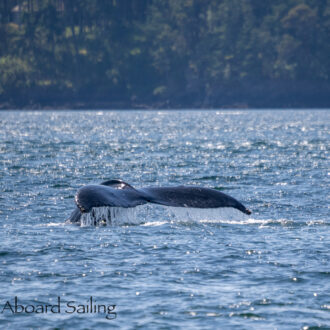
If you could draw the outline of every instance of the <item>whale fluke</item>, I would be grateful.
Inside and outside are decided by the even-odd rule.
[[[102,207],[112,207],[131,208],[148,203],[156,204],[175,207],[204,208],[209,208],[232,207],[246,214],[251,214],[251,211],[238,201],[232,197],[214,189],[194,186],[158,187],[148,187],[137,189],[122,180],[116,179],[103,182],[99,185],[88,185],[79,189],[75,197],[77,207],[73,212],[67,222],[76,223],[80,221],[81,214],[90,212],[93,208]]]
[[[149,197],[149,202],[152,203],[168,206],[179,207],[202,208],[208,208],[231,207],[235,208],[247,214],[251,214],[251,212],[245,208],[246,207],[232,197],[221,192],[215,189],[191,186],[179,186],[175,187],[152,187],[139,189]]]
[[[128,208],[133,207],[147,203],[146,199],[139,192],[133,188],[129,187],[121,188],[115,188],[111,186],[99,185],[88,185],[79,189],[75,197],[75,201],[77,205],[81,212],[85,213],[90,211],[94,207],[99,207],[103,206]]]

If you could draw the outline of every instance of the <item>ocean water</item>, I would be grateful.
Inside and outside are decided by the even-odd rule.
[[[0,325],[1,329],[50,328],[191,329],[330,329],[330,302],[329,141],[330,111],[229,110],[225,111],[86,111],[0,112]],[[122,212],[112,225],[95,227],[87,223],[83,226],[64,224],[74,208],[74,194],[82,185],[99,183],[112,178],[120,178],[136,187],[188,184],[216,188],[236,198],[253,212],[250,217],[230,208],[214,210],[180,209],[149,205]]]

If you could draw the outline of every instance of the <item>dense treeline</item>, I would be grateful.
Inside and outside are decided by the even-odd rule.
[[[101,0],[0,0],[0,102],[2,107],[182,107],[264,106],[272,107],[309,106],[330,106],[330,0]]]

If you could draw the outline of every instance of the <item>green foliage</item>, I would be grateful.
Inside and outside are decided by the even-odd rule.
[[[5,0],[0,3],[0,100],[5,101],[24,98],[24,102],[47,102],[45,95],[51,99],[66,102],[70,100],[123,102],[127,104],[154,103],[183,106],[207,104],[211,106],[226,103],[225,94],[240,87],[271,82],[275,84],[285,81],[290,84],[305,81],[329,83],[330,67],[330,1],[306,0],[243,1],[239,0],[83,0],[74,1],[54,0]]]
[[[9,55],[4,57],[0,57],[0,95],[6,92],[7,90],[14,91],[19,88],[30,87],[31,84],[30,77],[32,70],[29,64],[25,61],[20,58],[10,57]]]

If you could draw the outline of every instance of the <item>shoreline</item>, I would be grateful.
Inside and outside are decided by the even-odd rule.
[[[3,94],[0,98],[0,110],[73,110],[77,109],[82,110],[100,110],[104,109],[115,110],[126,110],[130,109],[143,110],[155,110],[166,109],[170,110],[189,109],[193,110],[208,109],[330,109],[330,84],[328,83],[297,82],[292,84],[283,81],[281,82],[270,82],[258,83],[249,85],[229,86],[218,90],[209,95],[203,94],[174,93],[160,97],[156,97],[152,95],[142,95],[138,97],[113,95],[105,95],[97,96],[91,91],[85,95],[81,92],[72,94],[63,94],[45,89],[46,90],[36,91],[31,90],[15,94]]]
[[[17,106],[9,104],[0,104],[0,111],[54,111],[52,110],[60,111],[77,111],[81,110],[92,111],[120,111],[149,110],[151,111],[156,110],[167,110],[171,111],[180,110],[188,110],[186,111],[195,110],[231,110],[235,109],[242,110],[330,110],[330,105],[305,105],[293,106],[289,104],[280,106],[257,106],[241,104],[224,105],[214,106],[171,106],[173,107],[168,106],[152,104],[144,106],[142,105],[131,105],[127,104],[123,105],[115,105],[112,103],[106,103],[101,105],[96,103],[77,103],[54,104],[48,105],[32,104],[20,106]]]

